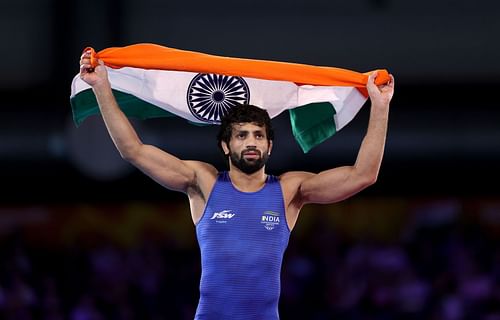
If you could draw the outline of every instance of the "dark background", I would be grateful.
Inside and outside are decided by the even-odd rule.
[[[84,290],[86,280],[98,278],[89,261],[110,246],[114,249],[104,257],[130,255],[130,246],[169,272],[160,282],[163,293],[152,296],[153,306],[137,302],[148,295],[135,294],[137,319],[190,319],[196,306],[199,258],[184,196],[161,187],[120,159],[98,116],[87,120],[78,128],[72,123],[69,99],[71,79],[77,74],[80,54],[85,46],[101,49],[144,42],[220,55],[340,67],[363,72],[381,68],[387,69],[396,77],[396,89],[391,108],[386,150],[378,182],[342,205],[309,208],[293,233],[285,263],[297,268],[285,269],[282,313],[285,319],[413,319],[499,319],[500,311],[491,306],[500,305],[498,240],[500,161],[500,107],[497,96],[500,83],[500,3],[496,1],[423,0],[419,1],[363,0],[216,1],[104,0],[76,1],[58,0],[23,0],[0,2],[0,34],[2,52],[0,62],[0,239],[0,315],[10,319],[64,319],[85,303],[92,292],[110,291],[107,286]],[[432,288],[428,308],[401,312],[402,303],[380,304],[376,283],[390,284],[391,271],[373,270],[372,286],[351,309],[335,305],[329,300],[311,301],[316,294],[331,292],[323,286],[339,274],[347,279],[346,289],[360,277],[344,264],[361,247],[376,256],[388,247],[412,261],[409,270]],[[305,155],[293,139],[286,112],[273,120],[277,134],[268,172],[278,174],[291,170],[318,171],[354,162],[367,125],[369,112],[368,103],[345,129]],[[171,118],[133,122],[144,141],[158,146],[183,159],[205,160],[223,170],[224,164],[215,144],[216,127],[196,127]],[[165,236],[151,240],[140,237],[126,245],[114,243],[113,222],[99,229],[81,217],[104,217],[141,216],[150,209],[146,203],[168,212],[161,218],[182,217],[164,225]],[[464,275],[488,274],[494,285],[487,299],[475,304],[463,297]],[[70,226],[53,227],[65,219],[86,225],[90,240],[68,244],[58,238]],[[105,319],[133,319],[116,311],[112,306],[125,304],[92,295]],[[12,303],[17,281],[32,287],[38,299],[36,304]],[[168,235],[174,229],[187,230],[190,245],[179,246],[179,236]],[[453,266],[476,265],[475,272],[454,272]],[[383,225],[384,236],[374,236],[371,229]],[[463,312],[454,318],[444,311],[448,307]],[[119,259],[107,264],[111,268],[127,265]],[[39,302],[56,295],[56,306]],[[172,300],[172,288],[187,287]],[[49,227],[38,221],[41,216],[52,222]],[[143,266],[138,274],[148,274],[151,270]],[[301,273],[305,260],[312,267]],[[325,228],[325,218],[336,227]],[[415,221],[426,221],[422,230]],[[345,220],[362,225],[356,229]],[[39,224],[34,233],[31,223]],[[319,216],[307,212],[323,211]]]
[[[94,133],[100,128],[98,119],[78,129],[72,124],[69,100],[71,78],[78,72],[79,55],[85,46],[93,46],[96,50],[142,42],[152,42],[172,47],[221,55],[275,60],[341,67],[363,72],[386,67],[396,78],[396,91],[392,105],[386,153],[379,183],[370,192],[385,194],[410,195],[431,193],[468,195],[495,194],[495,182],[500,177],[497,164],[500,157],[500,110],[496,97],[500,80],[499,43],[496,39],[500,32],[499,5],[494,1],[431,1],[407,2],[382,0],[334,1],[294,1],[280,2],[256,1],[178,2],[156,1],[22,1],[1,4],[2,42],[1,76],[0,161],[5,199],[14,201],[75,199],[70,190],[85,189],[85,198],[109,198],[109,190],[128,189],[130,183],[144,183],[146,187],[134,188],[133,197],[165,197],[171,194],[147,183],[136,171],[122,167],[105,132]],[[269,166],[270,172],[279,173],[289,170],[316,171],[353,162],[367,124],[368,106],[345,130],[305,156],[292,138],[286,112],[275,121],[278,133],[275,152]],[[143,139],[165,148],[180,157],[204,160],[223,167],[215,146],[213,129],[186,132],[184,124],[168,120],[151,120],[137,125],[144,130]]]

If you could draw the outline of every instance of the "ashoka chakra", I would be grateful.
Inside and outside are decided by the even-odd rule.
[[[250,92],[248,86],[242,77],[229,76],[214,74],[198,74],[192,80],[188,88],[187,97],[187,104],[192,114],[198,119],[204,122],[211,123],[220,124],[221,118],[233,107],[239,104],[248,104],[250,99]]]

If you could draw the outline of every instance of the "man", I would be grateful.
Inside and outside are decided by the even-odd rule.
[[[202,258],[202,273],[200,285],[200,299],[195,319],[257,319],[261,320],[278,319],[278,306],[281,263],[290,233],[296,222],[301,208],[307,203],[333,203],[348,198],[374,183],[377,178],[384,150],[390,101],[394,91],[394,78],[382,86],[375,86],[376,73],[369,75],[367,88],[371,102],[370,118],[367,130],[354,165],[335,168],[315,174],[308,172],[288,172],[278,177],[266,174],[265,165],[273,146],[273,133],[267,112],[257,107],[247,106],[236,107],[223,119],[218,137],[219,145],[228,160],[229,172],[219,172],[210,164],[197,161],[184,161],[151,145],[143,144],[113,96],[106,69],[101,60],[95,69],[91,68],[89,52],[85,52],[80,59],[80,77],[92,87],[109,133],[121,156],[160,184],[169,189],[184,192],[189,198],[192,219],[195,225]]]

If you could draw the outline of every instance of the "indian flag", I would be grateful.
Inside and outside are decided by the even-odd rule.
[[[235,105],[244,103],[256,105],[267,110],[272,119],[288,109],[294,137],[305,153],[332,136],[352,120],[367,100],[366,83],[370,72],[364,73],[338,68],[273,61],[246,59],[211,55],[197,52],[175,49],[153,44],[144,43],[121,47],[108,48],[98,52],[90,48],[92,65],[96,67],[98,58],[104,61],[115,97],[123,112],[128,116],[143,119],[157,117],[174,116],[181,117],[195,124],[219,124],[222,117]],[[76,75],[72,82],[70,98],[74,122],[77,126],[88,117],[99,113],[99,109],[94,95],[90,87]],[[377,84],[387,83],[389,77],[386,70],[380,70],[376,80]]]

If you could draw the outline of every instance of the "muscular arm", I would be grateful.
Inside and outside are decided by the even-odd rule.
[[[378,87],[373,83],[377,73],[370,75],[367,86],[371,101],[370,117],[367,132],[361,144],[355,164],[351,166],[345,166],[324,171],[318,174],[306,173],[302,173],[302,181],[299,186],[298,191],[298,196],[301,204],[310,203],[331,203],[339,201],[349,197],[357,193],[367,187],[376,182],[381,164],[384,151],[387,129],[389,108],[389,104],[393,94],[394,85],[394,81],[391,75],[391,82],[386,85]]]
[[[102,63],[93,70],[90,65],[89,54],[83,53],[80,63],[80,77],[91,86],[96,97],[104,121],[111,138],[123,159],[127,160],[154,180],[169,189],[187,193],[192,192],[199,193],[203,198],[204,194],[200,189],[199,178],[209,175],[215,175],[216,171],[211,165],[194,161],[183,161],[174,156],[151,145],[143,144],[130,122],[119,107],[113,95],[105,67]]]

